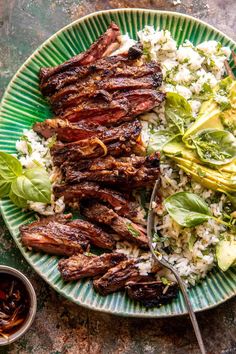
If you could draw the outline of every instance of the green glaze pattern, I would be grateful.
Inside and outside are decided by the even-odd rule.
[[[123,33],[127,32],[135,39],[137,31],[143,28],[146,24],[169,30],[180,45],[186,38],[192,41],[195,45],[203,41],[212,39],[218,41],[236,51],[236,44],[229,38],[209,25],[194,18],[177,13],[155,11],[139,9],[121,9],[100,12],[89,15],[65,27],[50,38],[34,52],[13,77],[4,95],[0,109],[0,150],[15,154],[15,142],[22,134],[24,128],[30,128],[35,121],[41,121],[53,115],[39,90],[38,71],[43,66],[50,67],[58,64],[68,59],[72,56],[86,49],[98,36],[104,32],[111,21],[117,22]],[[146,309],[138,303],[133,302],[122,292],[103,297],[97,294],[93,289],[91,282],[86,280],[78,282],[64,283],[57,269],[58,257],[51,256],[41,253],[31,252],[22,246],[19,235],[19,226],[33,220],[34,216],[32,212],[23,212],[12,204],[8,199],[1,201],[0,208],[5,221],[16,243],[29,264],[57,291],[75,303],[96,310],[125,316],[144,317],[165,317],[185,314],[186,310],[181,293],[173,302],[159,308]],[[200,311],[217,305],[234,296],[236,291],[236,269],[232,268],[224,274],[216,268],[199,284],[188,291],[195,311]]]

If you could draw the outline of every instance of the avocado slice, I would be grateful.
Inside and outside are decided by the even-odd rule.
[[[229,88],[229,92],[228,97],[230,101],[231,108],[223,112],[219,104],[212,98],[202,104],[197,120],[193,123],[185,133],[183,137],[183,141],[190,147],[191,143],[190,142],[191,136],[195,135],[199,131],[204,129],[211,128],[223,130],[224,129],[224,125],[228,125],[230,127],[236,126],[236,120],[235,116],[236,106],[236,81],[231,81],[233,80],[228,77],[224,79],[214,88],[213,92],[216,93],[223,89],[221,87]]]
[[[193,149],[188,149],[184,144],[182,141],[180,136],[178,136],[166,143],[163,148],[163,151],[167,156],[172,157],[181,157],[187,160],[192,161],[198,163],[200,163],[200,160],[199,160],[197,155]]]
[[[229,240],[221,240],[216,246],[216,256],[219,268],[224,271],[228,270],[231,266],[236,264],[236,240],[233,239],[233,236],[232,239],[228,241]]]
[[[236,191],[236,175],[230,170],[233,169],[233,162],[230,168],[228,163],[228,169],[224,166],[226,170],[222,170],[218,171],[202,165],[197,155],[194,150],[187,148],[181,141],[181,137],[177,137],[165,144],[163,148],[163,152],[177,163],[179,168],[183,169],[187,173],[192,176],[195,181],[203,185],[207,188],[227,193],[231,193]],[[236,169],[236,163],[235,166]]]
[[[234,160],[228,164],[224,165],[217,170],[224,172],[231,173],[235,174],[236,172],[236,159]]]
[[[179,163],[176,165],[188,174],[197,182],[207,188],[210,189],[222,192],[223,193],[229,193],[236,192],[236,187],[234,188],[231,187],[224,184],[220,181],[217,179],[211,178],[211,175],[207,174],[205,171],[203,166],[199,165],[195,167],[192,163],[192,165],[185,164],[187,163],[181,162],[183,163]]]
[[[220,117],[221,111],[218,107],[217,103],[215,103],[212,98],[211,102],[206,102],[205,104],[203,103],[201,110],[197,119],[189,128],[185,133],[183,137],[183,141],[190,147],[191,146],[188,140],[199,131],[205,129],[214,127],[216,129],[224,130],[224,128]]]

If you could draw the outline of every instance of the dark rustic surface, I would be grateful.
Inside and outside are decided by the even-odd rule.
[[[41,354],[100,354],[139,354],[143,353],[152,354],[195,354],[199,352],[190,322],[187,317],[154,320],[148,319],[136,319],[120,318],[87,310],[68,302],[56,293],[29,268],[12,240],[2,220],[0,220],[0,263],[14,266],[28,275],[36,289],[38,300],[38,310],[35,322],[31,329],[21,340],[4,349],[0,349],[0,353]],[[67,0],[0,0],[0,97],[14,73],[29,55],[45,40],[55,32],[68,23],[84,15],[98,10],[121,7],[141,7],[177,11],[193,15],[204,20],[220,29],[236,40],[236,0],[182,0],[181,5],[173,6],[173,0],[96,0],[79,1]],[[198,315],[199,322],[202,329],[208,354],[236,354],[236,298],[214,309]]]

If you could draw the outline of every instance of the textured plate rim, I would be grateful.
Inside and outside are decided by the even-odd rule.
[[[61,28],[40,45],[26,60],[15,73],[11,79],[2,97],[0,105],[0,120],[1,118],[1,110],[7,96],[15,80],[31,60],[43,47],[49,43],[61,33],[67,29],[88,19],[103,13],[114,14],[122,12],[151,13],[156,14],[169,15],[178,18],[188,19],[197,23],[199,23],[211,30],[219,34],[229,41],[236,45],[236,41],[213,26],[204,21],[189,15],[173,11],[165,11],[140,8],[123,8],[119,9],[113,9],[97,11],[84,16],[76,20]],[[158,315],[147,313],[137,313],[115,312],[111,310],[98,308],[76,300],[71,296],[67,294],[49,281],[47,277],[33,263],[28,257],[19,241],[14,237],[13,232],[3,212],[1,200],[0,202],[0,211],[6,225],[14,241],[25,259],[35,272],[58,293],[76,304],[88,309],[95,311],[124,317],[143,318],[166,318],[184,316],[188,315],[188,311],[176,314],[158,314]],[[203,307],[194,311],[196,313],[206,311],[216,307],[233,298],[236,294],[234,293],[225,298],[209,306]]]

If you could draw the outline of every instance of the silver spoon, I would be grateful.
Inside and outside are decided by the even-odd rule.
[[[193,326],[200,350],[202,354],[206,354],[206,352],[197,320],[190,300],[188,295],[186,286],[184,282],[174,267],[167,261],[162,256],[162,250],[158,248],[154,249],[152,237],[154,229],[154,212],[152,207],[152,203],[156,200],[157,193],[160,188],[160,179],[156,180],[156,181],[152,192],[148,214],[147,223],[147,233],[149,241],[149,246],[152,254],[155,260],[168,269],[173,273],[178,283],[183,295],[188,312]]]

